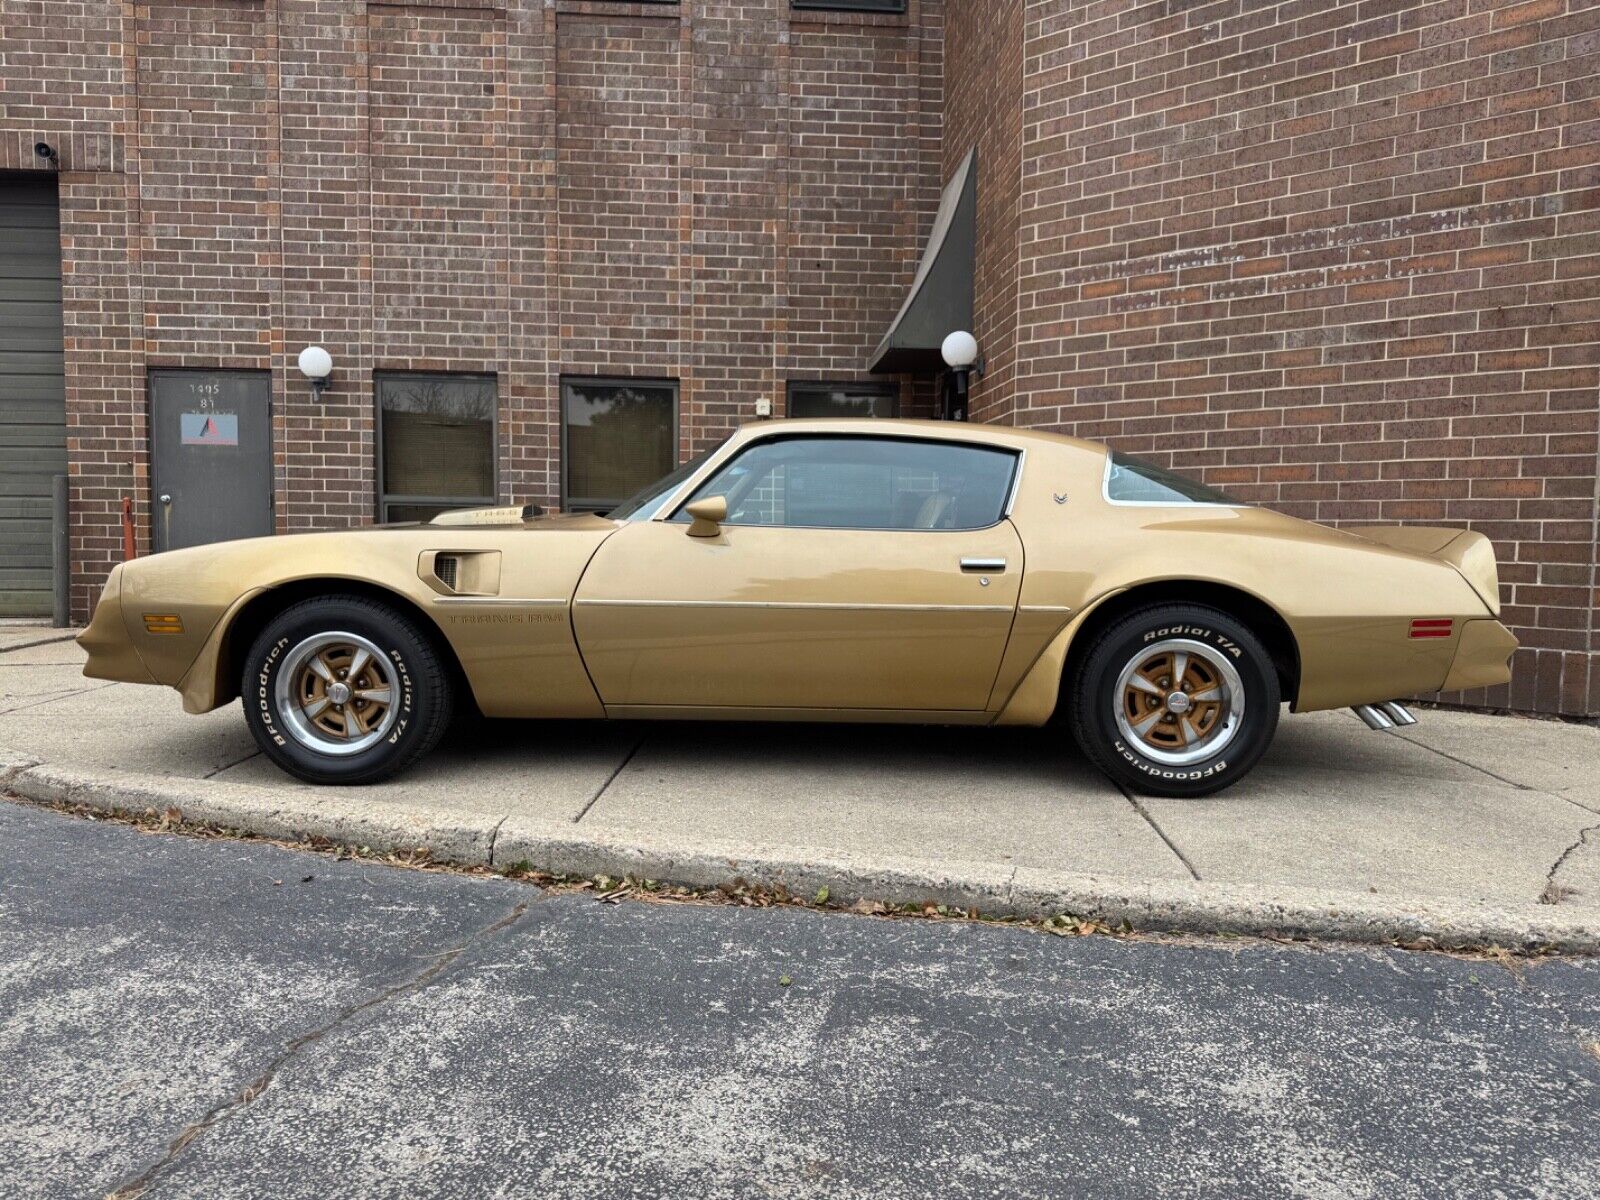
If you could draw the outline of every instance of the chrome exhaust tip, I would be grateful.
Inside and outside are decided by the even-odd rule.
[[[1396,723],[1376,706],[1369,704],[1353,706],[1353,710],[1356,714],[1370,729],[1380,731],[1393,730]]]
[[[1396,727],[1403,727],[1417,724],[1417,718],[1403,705],[1397,701],[1389,701],[1376,706],[1383,714],[1391,720]]]

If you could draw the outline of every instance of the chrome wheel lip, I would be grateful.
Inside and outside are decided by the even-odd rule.
[[[1223,652],[1206,643],[1187,638],[1169,638],[1141,647],[1124,665],[1112,694],[1112,701],[1117,728],[1130,747],[1151,760],[1169,766],[1187,766],[1216,756],[1237,737],[1245,712],[1245,691],[1238,671]],[[1124,695],[1138,669],[1151,659],[1180,650],[1201,659],[1214,669],[1221,678],[1223,715],[1213,729],[1187,749],[1176,752],[1152,745],[1133,729],[1127,718]]]
[[[279,720],[298,745],[317,754],[340,758],[358,754],[381,742],[391,733],[398,718],[400,705],[394,693],[397,683],[386,653],[368,638],[348,631],[329,631],[304,638],[287,652],[274,680],[274,704]],[[362,650],[372,657],[370,669],[382,675],[391,691],[391,700],[378,727],[357,738],[335,739],[326,735],[309,719],[296,698],[297,680],[312,658],[336,646]]]

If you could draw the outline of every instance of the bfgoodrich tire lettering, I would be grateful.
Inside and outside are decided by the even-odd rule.
[[[284,610],[260,633],[245,659],[240,689],[247,723],[264,754],[289,773],[316,784],[361,784],[376,782],[403,770],[433,748],[449,723],[453,706],[450,677],[428,637],[399,610],[360,596],[334,595],[300,602]]]
[[[1199,796],[1216,792],[1238,781],[1254,766],[1273,738],[1279,713],[1280,691],[1275,667],[1265,647],[1246,625],[1225,613],[1201,605],[1169,604],[1141,609],[1118,620],[1097,637],[1082,659],[1069,687],[1071,729],[1086,756],[1117,783],[1134,790],[1165,796]]]

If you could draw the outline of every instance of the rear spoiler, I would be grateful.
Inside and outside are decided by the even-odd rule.
[[[1456,568],[1497,618],[1501,614],[1497,563],[1493,545],[1483,534],[1473,531],[1439,527],[1396,526],[1392,527],[1365,527],[1348,530],[1362,538],[1392,548],[1441,560]]]

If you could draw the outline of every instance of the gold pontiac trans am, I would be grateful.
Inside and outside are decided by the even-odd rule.
[[[1496,556],[1482,534],[1449,528],[1387,527],[1341,532],[1254,507],[1094,443],[1028,430],[936,422],[829,420],[750,425],[606,515],[539,515],[531,506],[448,512],[426,523],[236,541],[135,559],[113,570],[82,643],[89,677],[176,687],[188,712],[203,713],[242,697],[246,721],[266,755],[302,780],[363,784],[393,775],[432,749],[458,709],[504,718],[739,719],[1044,726],[1059,716],[1089,758],[1120,785],[1162,795],[1203,796],[1240,780],[1268,748],[1284,701],[1296,712],[1354,706],[1374,729],[1414,720],[1392,697],[1506,683],[1515,639],[1500,621]]]

